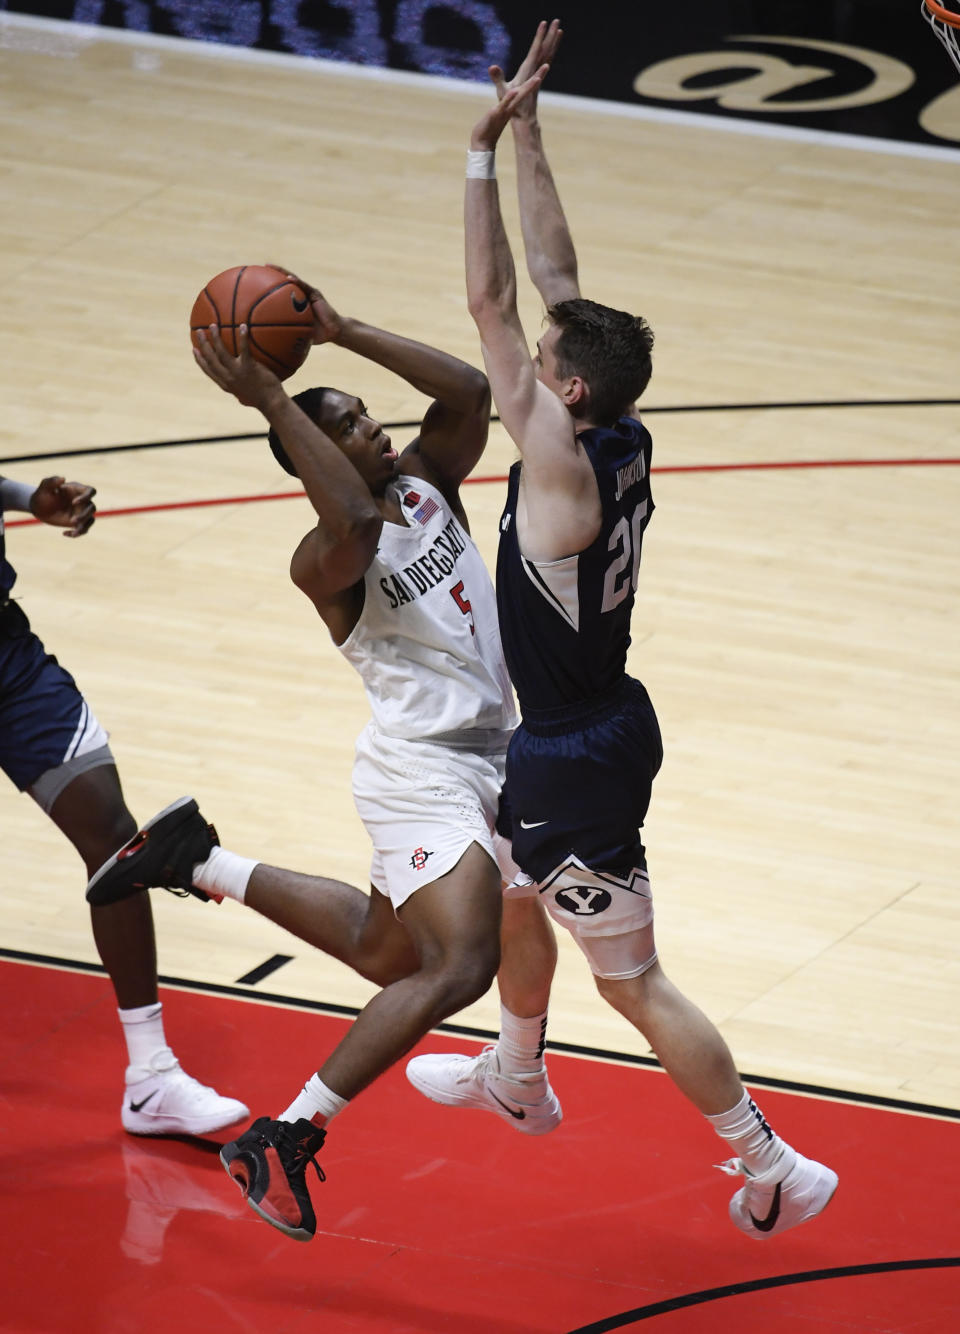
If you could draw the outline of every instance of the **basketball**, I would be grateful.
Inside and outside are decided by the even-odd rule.
[[[196,298],[191,314],[191,341],[196,346],[198,330],[217,324],[226,349],[233,355],[237,355],[236,333],[241,323],[248,326],[248,346],[252,356],[273,371],[282,380],[293,374],[303,363],[310,349],[314,324],[308,296],[299,285],[290,281],[282,270],[274,267],[248,265],[228,269],[210,280]]]

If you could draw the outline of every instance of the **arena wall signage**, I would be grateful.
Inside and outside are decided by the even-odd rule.
[[[557,6],[567,36],[549,85],[554,91],[639,105],[852,134],[939,144],[960,143],[960,87],[950,61],[923,20],[917,0],[686,0],[682,6],[665,6],[650,0],[572,0]],[[524,51],[538,18],[551,17],[541,0],[13,0],[0,8],[44,17],[459,78],[483,80],[490,62],[512,68]]]

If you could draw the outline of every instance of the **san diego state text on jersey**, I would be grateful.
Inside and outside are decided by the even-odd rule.
[[[460,555],[465,551],[465,545],[456,520],[451,518],[426,552],[410,564],[380,579],[379,584],[391,608],[395,609],[405,603],[409,603],[436,586],[452,572]]]

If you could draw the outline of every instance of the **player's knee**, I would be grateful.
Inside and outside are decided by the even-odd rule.
[[[477,1000],[486,993],[494,982],[499,964],[499,942],[493,941],[450,953],[435,974],[438,1004],[449,1014],[454,1013]]]
[[[72,840],[83,858],[89,874],[93,873],[137,832],[137,825],[125,807],[118,810],[103,811],[100,821],[81,832]]]
[[[647,1008],[656,998],[663,976],[654,953],[652,958],[638,966],[638,971],[619,976],[594,974],[594,981],[600,996],[619,1013],[636,1025],[641,1025]]]
[[[351,963],[355,970],[366,979],[381,987],[385,987],[403,979],[416,972],[419,966],[419,960],[411,941],[373,949],[364,949]]]
[[[623,986],[619,981],[594,974],[594,982],[600,996],[617,1011],[621,1013],[626,1007]]]
[[[115,767],[111,762],[71,776],[48,809],[49,815],[74,846],[86,865],[88,874],[92,874],[137,831],[136,821],[124,802]],[[69,766],[64,766],[64,771],[69,775]]]

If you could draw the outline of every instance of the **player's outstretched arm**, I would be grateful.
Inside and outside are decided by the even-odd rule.
[[[580,295],[577,259],[570,231],[543,145],[535,92],[519,105],[511,119],[516,154],[519,209],[528,272],[547,307]],[[559,20],[539,24],[529,50],[512,80],[507,81],[502,69],[493,65],[489,71],[499,99],[526,81],[542,65],[552,63],[563,36]]]
[[[422,457],[436,481],[452,493],[478,462],[486,443],[490,417],[490,390],[483,371],[439,349],[337,313],[320,291],[303,279],[290,275],[309,294],[315,322],[314,343],[332,342],[390,370],[433,401],[424,418],[420,434],[411,451]]]
[[[543,66],[522,85],[510,90],[473,128],[465,189],[465,240],[468,307],[478,330],[494,402],[504,425],[523,456],[522,519],[528,540],[521,539],[525,554],[536,559],[556,559],[584,549],[597,534],[598,500],[593,470],[577,440],[572,417],[561,394],[578,392],[573,382],[559,394],[538,381],[525,340],[517,308],[515,268],[502,217],[493,165],[496,145],[516,106],[539,86],[547,69]]]
[[[299,546],[291,571],[294,581],[311,598],[328,621],[326,605],[344,590],[351,588],[361,579],[374,556],[383,521],[367,485],[337,445],[288,396],[277,376],[249,355],[246,325],[239,328],[237,357],[230,356],[215,325],[199,335],[193,356],[208,378],[243,404],[257,408],[278,435],[302,482],[319,520],[317,526]]]

